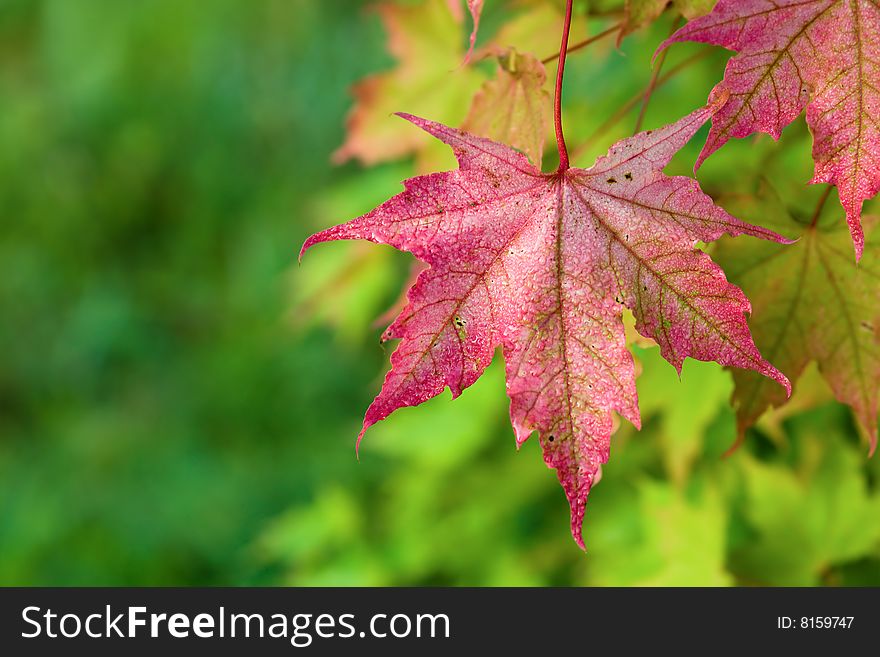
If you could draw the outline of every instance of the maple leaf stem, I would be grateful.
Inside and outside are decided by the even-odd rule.
[[[569,168],[569,157],[563,134],[561,111],[562,91],[563,78],[571,24],[573,0],[566,0],[566,10],[561,41],[557,71],[555,91],[554,114],[555,129],[559,156],[559,165],[557,170],[558,174],[565,171]]]
[[[648,86],[645,91],[643,96],[641,108],[635,124],[634,134],[637,134],[641,129],[651,97],[657,86],[658,79],[669,49],[665,49],[660,55],[657,63],[652,73]],[[681,16],[674,23],[670,32],[670,37],[678,30],[682,23]]]
[[[832,190],[832,186],[828,184],[818,202],[810,223],[810,228],[814,228],[816,225],[820,217]]]

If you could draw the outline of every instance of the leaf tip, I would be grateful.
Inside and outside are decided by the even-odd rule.
[[[370,424],[365,420],[361,430],[358,435],[356,441],[355,449],[356,455],[356,460],[360,463],[359,449],[363,438],[367,429],[369,428]]]
[[[583,537],[583,509],[578,516],[573,509],[572,510],[571,533],[577,545],[582,551],[586,552],[585,543]]]
[[[684,358],[676,354],[671,358],[673,359],[667,358],[665,354],[662,354],[667,360],[674,368],[676,372],[679,382],[681,382]]]
[[[393,115],[409,122],[428,133],[438,138],[437,129],[438,124],[434,122],[406,112],[394,112]]]
[[[772,376],[773,379],[783,386],[786,391],[786,398],[790,399],[792,392],[792,385],[788,377],[783,374],[778,370],[776,368],[772,368],[773,375]]]
[[[437,138],[443,140],[440,134],[440,129],[449,129],[443,125],[417,116],[406,112],[394,112],[394,116],[401,118],[409,122],[428,133]]]
[[[733,442],[729,448],[722,453],[721,458],[723,459],[727,459],[733,456],[738,451],[745,441],[746,428],[743,424],[738,422],[737,430],[737,434]]]
[[[570,517],[570,525],[572,537],[577,545],[582,551],[586,552],[585,543],[583,537],[583,525],[585,514],[587,500],[590,490],[601,480],[602,474],[601,463],[594,473],[588,476],[585,482],[581,482],[577,489],[573,491],[566,488],[566,494],[569,498],[571,516]]]
[[[861,260],[863,254],[864,248],[864,236],[859,227],[858,231],[852,230],[852,236],[854,245],[855,259],[857,266]]]
[[[511,419],[515,437],[516,449],[519,451],[532,434],[532,430],[525,427],[518,421],[514,417],[511,410]]]
[[[304,255],[307,250],[319,240],[316,240],[317,234],[315,234],[306,239],[303,244],[298,254],[297,260],[298,264],[301,264]]]
[[[317,232],[306,239],[301,248],[298,255],[298,262],[301,263],[304,254],[313,246],[319,243],[340,239],[341,230],[344,226],[333,226],[333,227]]]
[[[640,432],[642,428],[642,423],[640,413],[636,413],[636,415],[632,417],[627,417],[631,424]]]
[[[747,230],[735,233],[728,233],[737,236],[743,234],[769,241],[785,246],[789,246],[798,243],[802,237],[789,238],[776,232],[757,225],[750,224],[746,224]]]

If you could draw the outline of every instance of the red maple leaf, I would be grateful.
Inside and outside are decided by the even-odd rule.
[[[366,429],[400,407],[421,404],[449,387],[455,398],[484,372],[499,344],[504,353],[511,418],[518,445],[538,430],[546,464],[555,469],[571,505],[571,530],[579,546],[586,498],[600,465],[608,460],[613,411],[640,425],[633,361],[627,349],[622,314],[624,308],[632,309],[639,332],[658,341],[664,357],[680,370],[685,356],[755,370],[790,388],[787,378],[762,358],[754,344],[743,314],[750,311],[749,301],[695,243],[713,241],[725,233],[786,241],[773,232],[742,222],[715,205],[692,178],[665,176],[661,170],[726,99],[723,95],[674,124],[621,141],[587,170],[575,168],[544,174],[510,147],[410,115],[400,114],[453,148],[461,168],[406,180],[404,191],[365,215],[309,237],[302,251],[319,242],[343,239],[365,239],[407,251],[428,264],[408,293],[408,303],[383,337],[401,339],[382,389],[367,411],[358,444]]]
[[[729,60],[721,86],[730,90],[730,101],[713,117],[713,126],[696,166],[733,137],[743,137],[762,131],[778,140],[784,127],[793,121],[806,108],[806,120],[814,135],[813,155],[816,170],[811,182],[836,184],[859,260],[865,243],[860,217],[863,202],[880,192],[880,2],[876,0],[720,0],[711,13],[688,23],[660,46],[660,50],[675,42],[694,41],[721,46],[740,53]]]

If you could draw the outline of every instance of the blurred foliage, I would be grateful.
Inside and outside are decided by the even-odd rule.
[[[369,432],[356,461],[353,437],[388,364],[375,320],[393,304],[410,272],[411,260],[384,247],[361,244],[323,245],[297,267],[295,251],[309,233],[363,212],[393,193],[415,168],[407,159],[371,168],[330,165],[330,155],[343,141],[350,86],[363,76],[391,68],[380,20],[357,2],[327,3],[310,0],[214,0],[146,0],[136,3],[99,0],[0,0],[0,338],[6,346],[0,368],[0,583],[7,585],[236,585],[240,584],[457,585],[880,585],[880,465],[867,457],[847,409],[831,401],[819,376],[803,378],[790,410],[767,416],[732,456],[721,458],[735,438],[730,375],[713,364],[686,362],[681,380],[653,348],[638,347],[644,430],[622,424],[586,515],[587,556],[571,542],[565,497],[532,440],[517,453],[508,421],[500,356],[479,382],[452,404],[446,394],[416,409],[404,409]],[[671,15],[613,47],[613,38],[569,58],[565,116],[570,145],[582,144],[649,82],[651,52],[670,30]],[[769,177],[787,205],[808,213],[822,190],[810,188],[809,134],[800,119],[777,144],[764,137],[733,142],[706,162],[699,179],[715,195],[751,187],[750,171]],[[655,91],[645,126],[662,125],[701,104],[724,67],[725,54],[714,50]],[[633,129],[638,105],[578,155],[581,166]],[[686,174],[699,151],[699,137],[676,158],[669,170]],[[481,42],[502,26],[502,10],[488,2]],[[689,43],[671,50],[666,70],[705,48]],[[609,23],[591,19],[589,34]]]

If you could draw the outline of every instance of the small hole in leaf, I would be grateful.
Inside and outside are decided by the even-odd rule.
[[[616,178],[612,177],[610,178],[608,178],[606,182],[609,184],[614,184],[617,182]]]
[[[552,442],[556,439],[555,438],[553,435],[549,435],[548,437],[548,441],[551,442]]]
[[[633,179],[633,177],[632,173],[628,172],[625,174],[625,178],[630,181],[634,180]]]

